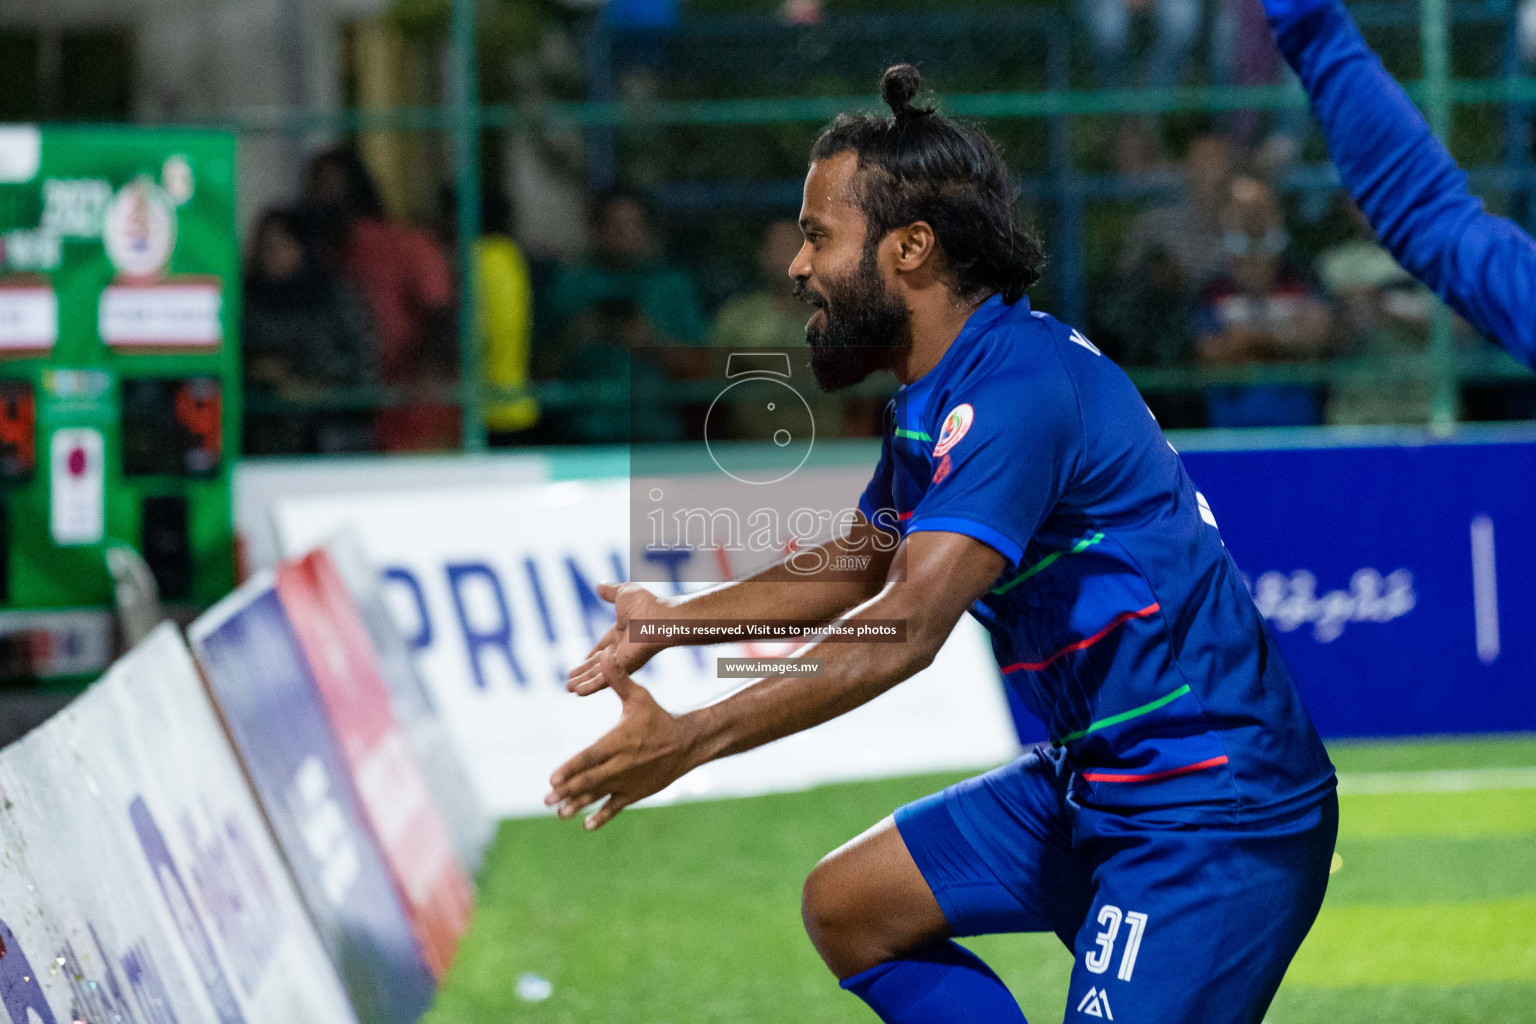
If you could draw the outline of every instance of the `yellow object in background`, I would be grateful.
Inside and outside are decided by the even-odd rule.
[[[485,424],[491,432],[512,432],[530,429],[539,419],[539,407],[531,394],[509,399],[502,395],[528,389],[532,312],[532,290],[526,262],[514,240],[502,235],[487,235],[476,242],[476,262],[478,274],[479,312],[484,381],[493,390],[485,405]]]

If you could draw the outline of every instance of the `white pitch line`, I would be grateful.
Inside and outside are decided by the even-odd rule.
[[[1516,767],[1512,768],[1482,768],[1447,770],[1425,770],[1358,773],[1341,773],[1339,777],[1339,795],[1382,795],[1424,793],[1459,793],[1486,790],[1511,790],[1536,789],[1536,767]]]

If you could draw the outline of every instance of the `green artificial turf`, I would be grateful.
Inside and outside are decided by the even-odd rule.
[[[953,781],[954,776],[929,776],[825,787],[802,793],[631,810],[596,835],[548,817],[504,822],[481,877],[477,913],[428,1024],[746,1024],[873,1023],[862,1003],[839,990],[803,936],[799,921],[800,882],[819,857],[904,803]],[[1463,1024],[1536,1019],[1536,780],[1507,788],[1344,796],[1341,807],[1340,868],[1332,879],[1327,902],[1267,1018],[1268,1024]],[[1345,774],[1536,767],[1536,738],[1335,744],[1333,758]],[[990,936],[968,942],[1003,976],[1034,1023],[1061,1021],[1071,957],[1052,936]],[[517,979],[527,973],[550,981],[552,995],[529,1003],[516,994]]]

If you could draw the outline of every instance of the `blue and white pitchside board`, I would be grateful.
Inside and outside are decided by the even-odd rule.
[[[1184,464],[1212,507],[1229,550],[1248,579],[1322,733],[1332,736],[1536,730],[1536,436],[1524,431],[1469,432],[1454,444],[1395,430],[1358,445],[1183,451]]]

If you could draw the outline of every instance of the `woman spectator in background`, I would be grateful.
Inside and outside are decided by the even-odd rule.
[[[293,211],[275,210],[262,215],[255,229],[243,283],[242,352],[246,392],[297,401],[322,399],[340,389],[365,387],[377,382],[376,339],[366,308],[350,286],[327,272],[314,252],[313,225]],[[251,454],[328,453],[367,451],[373,447],[372,417],[348,411],[310,410],[246,415],[245,450]]]
[[[461,415],[457,406],[434,395],[455,383],[458,368],[457,313],[455,289],[449,261],[436,241],[425,231],[387,219],[378,188],[355,150],[338,146],[315,155],[306,172],[303,191],[304,204],[325,226],[324,256],[331,269],[356,287],[368,305],[378,332],[378,362],[382,383],[405,390],[408,397],[403,403],[380,409],[375,417],[379,447],[386,451],[455,449],[460,443]]]
[[[1197,350],[1203,363],[1219,365],[1307,360],[1321,357],[1329,345],[1330,313],[1309,280],[1283,260],[1290,243],[1274,188],[1254,177],[1234,177],[1222,215],[1227,271],[1206,289]],[[1213,427],[1306,425],[1321,422],[1322,412],[1317,389],[1309,385],[1267,384],[1210,388],[1207,393],[1208,424]]]

